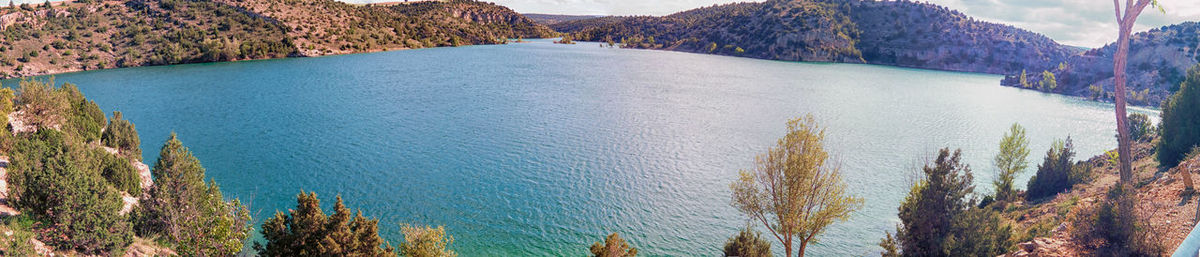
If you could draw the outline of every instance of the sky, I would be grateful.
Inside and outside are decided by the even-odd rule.
[[[1115,40],[1117,32],[1112,2],[1105,0],[927,0],[933,3],[955,9],[981,20],[1011,25],[1046,35],[1063,44],[1086,47],[1100,47]],[[704,6],[745,1],[741,0],[486,0],[509,7],[521,13],[571,14],[578,15],[664,15]],[[1200,0],[1158,0],[1166,9],[1166,13],[1160,13],[1150,7],[1139,17],[1136,32],[1186,21],[1200,21]],[[340,0],[355,3],[385,2],[398,0]],[[25,2],[40,3],[46,0],[17,0],[17,3]]]

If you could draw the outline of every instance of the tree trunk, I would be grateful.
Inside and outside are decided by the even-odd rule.
[[[792,239],[790,236],[784,241],[786,241],[784,245],[785,249],[785,256],[787,257],[791,257],[792,249]]]
[[[1118,150],[1120,182],[1126,187],[1132,183],[1131,154],[1131,149],[1126,108],[1126,76],[1125,72],[1127,59],[1129,48],[1129,38],[1133,23],[1132,19],[1126,19],[1118,26],[1120,27],[1117,52],[1114,55],[1115,111],[1116,115],[1118,135]]]
[[[802,241],[797,254],[797,257],[804,257],[807,244],[807,241]]]

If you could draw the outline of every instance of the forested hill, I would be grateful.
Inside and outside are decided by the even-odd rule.
[[[428,1],[394,5],[355,5],[329,0],[144,0],[110,1],[80,0],[67,3],[9,6],[0,6],[0,78],[26,76],[105,68],[322,55],[426,47],[505,43],[506,38],[531,38],[552,36],[553,31],[503,6],[471,0]]]
[[[1186,22],[1180,24],[1156,28],[1149,31],[1135,34],[1131,38],[1131,46],[1127,66],[1127,99],[1130,104],[1156,107],[1178,89],[1186,74],[1187,69],[1200,62],[1200,22]],[[1095,100],[1110,101],[1114,98],[1113,69],[1113,56],[1117,47],[1114,43],[1103,47],[1090,50],[1080,54],[1071,56],[1064,62],[1048,70],[1030,68],[1027,72],[1025,83],[1021,83],[1021,71],[1008,75],[1002,84],[1009,86],[1031,88],[1051,92],[1085,97]],[[1053,74],[1055,88],[1042,88],[1049,76],[1042,74]]]
[[[879,64],[930,69],[1008,74],[1035,67],[1047,69],[1076,52],[1070,48],[1057,43],[1048,37],[1010,26],[979,21],[953,10],[933,4],[903,1],[824,0],[771,0],[760,3],[739,3],[700,8],[661,17],[609,17],[563,22],[552,25],[557,31],[570,33],[576,40],[624,43],[626,47],[646,48],[740,56],[775,60],[851,62]]]

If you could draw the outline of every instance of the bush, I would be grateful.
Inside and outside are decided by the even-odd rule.
[[[100,150],[101,157],[102,163],[100,168],[102,176],[117,189],[128,193],[135,196],[141,195],[142,191],[140,175],[129,160],[116,155],[109,154]]]
[[[118,193],[107,186],[97,172],[90,172],[82,168],[87,160],[81,150],[65,141],[63,133],[53,130],[41,130],[17,143],[10,173],[11,192],[15,205],[36,218],[46,222],[43,238],[56,248],[74,250],[84,254],[119,255],[132,240],[131,226],[126,219],[117,213],[123,204]]]
[[[736,236],[729,238],[724,247],[724,256],[730,257],[734,256],[745,257],[768,257],[772,256],[770,249],[770,242],[761,238],[761,233],[753,231],[748,227],[739,232]]]
[[[1137,141],[1148,141],[1153,137],[1156,130],[1146,114],[1135,113],[1128,115],[1128,127],[1130,134],[1130,139]]]
[[[0,226],[0,230],[11,230],[13,234],[0,237],[0,256],[36,256],[37,254],[31,241],[33,238],[33,234],[30,230],[29,226],[16,221],[18,218],[9,217],[4,226]]]
[[[40,129],[45,128],[52,127],[63,124],[65,120],[65,115],[70,107],[69,102],[53,88],[53,80],[48,82],[36,81],[23,81],[19,82],[20,87],[18,95],[16,99],[24,112],[23,117],[31,125]]]
[[[61,88],[59,88],[57,93],[62,94],[67,100],[70,106],[67,119],[67,126],[66,131],[78,137],[85,142],[89,142],[99,140],[101,136],[101,132],[106,122],[106,118],[104,114],[95,102],[87,100],[75,85],[66,82]]]
[[[141,160],[140,140],[136,128],[130,121],[123,119],[121,112],[114,112],[112,119],[110,119],[106,129],[101,136],[101,140],[105,146],[112,147],[118,149],[121,155],[126,156],[134,160]]]
[[[1081,208],[1070,216],[1068,220],[1071,238],[1073,242],[1084,249],[1093,250],[1097,256],[1161,256],[1167,251],[1161,243],[1163,237],[1150,229],[1150,224],[1146,218],[1136,216],[1132,217],[1122,216],[1119,210],[1121,205],[1136,206],[1136,198],[1124,193],[1120,186],[1115,186],[1110,189],[1107,197],[1096,204]]]
[[[1074,167],[1072,160],[1074,154],[1072,141],[1069,137],[1066,141],[1056,141],[1046,155],[1042,164],[1039,165],[1036,175],[1029,180],[1026,196],[1026,200],[1035,200],[1053,196],[1072,187],[1073,185],[1082,181],[1083,179],[1071,174],[1078,174]]]
[[[1162,166],[1171,167],[1177,166],[1186,153],[1196,146],[1200,145],[1200,64],[1188,70],[1186,79],[1180,86],[1179,90],[1164,102],[1161,114],[1162,119],[1161,126],[1161,140],[1159,141],[1157,157]]]
[[[251,229],[250,219],[247,208],[237,200],[226,202],[215,182],[204,183],[205,171],[201,164],[177,138],[173,132],[163,147],[152,171],[154,183],[147,195],[142,201],[141,220],[138,227],[139,234],[160,236],[175,246],[176,252],[191,253],[201,256],[223,256],[237,254],[242,249]]]

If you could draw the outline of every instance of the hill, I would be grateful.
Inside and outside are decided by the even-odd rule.
[[[401,49],[482,44],[502,44],[507,38],[524,37],[531,38],[552,36],[553,31],[503,6],[471,0],[428,1],[389,5],[353,5],[331,0],[296,1],[252,0],[225,0],[99,1],[85,0],[52,6],[26,5],[0,8],[0,78],[17,77],[106,68],[323,55]]]
[[[535,22],[539,24],[546,25],[550,25],[568,21],[572,21],[579,20],[596,18],[605,17],[600,15],[568,15],[546,14],[539,14],[527,13],[529,14],[522,14]]]
[[[1157,107],[1178,88],[1184,77],[1186,70],[1200,62],[1200,22],[1186,22],[1179,24],[1166,26],[1135,34],[1131,38],[1131,45],[1127,67],[1128,88],[1127,99],[1130,104]],[[1113,56],[1117,48],[1116,44],[1109,44],[1103,47],[1089,50],[1080,54],[1069,56],[1061,66],[1047,70],[1055,75],[1057,88],[1049,91],[1064,94],[1089,98],[1095,100],[1110,101],[1114,98],[1113,69]],[[1042,69],[1029,68],[1026,76],[1027,86],[1033,87],[1043,80]],[[1024,87],[1020,82],[1020,72],[1009,74],[1002,84],[1007,86]]]
[[[803,1],[793,0],[773,0],[760,3],[737,3],[700,8],[665,16],[609,17],[562,22],[550,26],[558,31],[569,33],[576,40],[622,42],[625,47],[657,49],[739,56],[775,60],[868,63],[930,69],[1008,74],[1032,67],[1050,67],[1076,52],[1071,48],[1057,43],[1045,36],[1005,25],[978,21],[959,12],[933,4],[901,1],[823,0]]]

